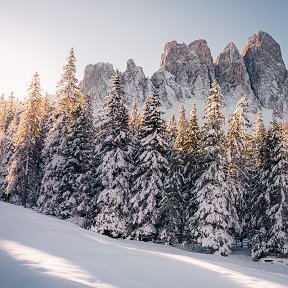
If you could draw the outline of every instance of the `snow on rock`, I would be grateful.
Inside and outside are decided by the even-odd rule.
[[[134,100],[137,103],[144,103],[145,100],[148,95],[152,95],[151,80],[145,76],[142,67],[136,66],[133,60],[129,59],[127,62],[127,67],[122,76],[124,94],[125,93],[127,104],[131,105]]]
[[[113,65],[109,63],[98,62],[98,63],[94,65],[90,64],[86,66],[84,73],[84,77],[82,81],[81,81],[79,85],[81,90],[84,95],[90,94],[92,95],[93,107],[97,107],[101,106],[104,102],[104,98],[106,97],[111,78],[114,73]]]
[[[215,68],[216,78],[221,88],[223,99],[226,104],[234,105],[243,95],[246,95],[246,98],[251,107],[255,111],[260,106],[252,91],[248,73],[243,59],[240,53],[235,44],[231,42],[224,49],[217,58],[215,62]]]
[[[175,41],[168,42],[164,47],[160,62],[160,69],[153,74],[150,78],[145,75],[142,68],[136,65],[132,59],[128,60],[126,70],[122,73],[123,87],[126,97],[126,103],[129,107],[134,100],[141,106],[147,97],[152,95],[155,88],[159,90],[159,98],[167,117],[173,113],[177,112],[181,103],[189,107],[195,102],[204,102],[208,94],[212,81],[216,78],[222,90],[223,98],[227,108],[224,112],[227,119],[235,107],[236,102],[245,94],[249,103],[251,115],[262,110],[265,122],[269,122],[272,114],[284,119],[288,117],[288,73],[283,61],[279,44],[267,33],[259,32],[250,37],[241,55],[234,43],[229,43],[217,58],[214,64],[207,42],[202,39],[191,42],[189,45]],[[108,63],[98,63],[94,65],[89,65],[85,68],[84,77],[80,84],[83,94],[92,93],[95,108],[101,106],[108,91],[108,86],[114,71],[112,65]]]
[[[192,98],[205,99],[209,90],[211,81],[214,79],[214,73],[213,60],[208,46],[206,40],[197,40],[188,45],[184,43],[180,44],[175,41],[170,42],[165,45],[163,55],[162,53],[160,64],[160,74],[158,70],[151,78],[153,84],[159,91],[160,98],[167,100],[168,105],[164,102],[167,108],[172,107],[173,99],[177,99],[178,101],[185,102],[187,98]],[[160,83],[164,83],[164,87],[167,86],[172,89],[166,89],[161,87]],[[161,71],[161,69],[170,73],[171,74],[166,74]],[[162,82],[158,78],[159,75],[163,77]],[[167,75],[168,77],[167,82],[165,76]],[[174,76],[173,82],[171,75]],[[165,85],[168,81],[169,85]]]
[[[280,46],[268,33],[260,31],[251,36],[248,40],[248,42],[244,48],[242,54],[250,78],[251,86],[255,96],[264,108],[272,109],[275,115],[282,118],[287,111],[288,80],[287,75],[287,71],[282,56]]]
[[[238,255],[226,257],[192,253],[162,245],[135,241],[112,239],[81,228],[66,221],[47,216],[22,207],[0,202],[0,282],[1,288],[20,288],[24,287],[35,288],[41,287],[50,288],[61,287],[80,288],[92,287],[99,288],[145,288],[149,287],[166,288],[179,287],[183,288],[198,287],[213,288],[217,287],[226,288],[286,288],[288,281],[288,265],[272,265],[265,263],[253,262],[249,256],[243,255]]]
[[[183,94],[188,93],[190,92],[186,91],[185,92],[185,87],[182,87],[176,83],[175,79],[176,79],[175,75],[174,75],[162,68],[155,72],[151,78],[151,80],[155,87],[158,89],[159,93],[159,99],[161,103],[166,109],[170,109],[174,107],[175,102],[180,104],[183,100]]]
[[[81,90],[84,95],[90,93],[92,94],[93,106],[96,110],[103,105],[105,98],[108,92],[109,86],[112,76],[114,73],[113,65],[109,63],[104,63],[100,62],[94,65],[90,64],[86,66],[84,73],[84,77],[79,86],[80,86]],[[150,79],[146,77],[143,71],[142,67],[136,66],[133,60],[129,58],[126,69],[122,74],[122,87],[124,91],[125,95],[125,102],[130,106],[134,100],[139,104],[143,104],[145,100],[148,95],[152,95],[153,91],[153,86]]]

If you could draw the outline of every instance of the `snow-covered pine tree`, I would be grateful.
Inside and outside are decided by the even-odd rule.
[[[243,232],[244,237],[248,237],[250,239],[253,231],[252,218],[254,212],[252,210],[252,206],[254,202],[253,198],[257,198],[258,196],[254,194],[258,192],[256,191],[261,191],[260,184],[259,180],[261,176],[261,170],[260,168],[263,163],[265,157],[263,153],[265,151],[263,147],[265,146],[264,143],[266,132],[263,121],[262,114],[258,112],[254,125],[253,130],[251,135],[249,135],[245,151],[246,166],[248,174],[248,179],[247,192],[244,196],[244,200],[243,202],[245,206],[243,208],[244,222],[242,218]]]
[[[248,105],[245,95],[236,103],[236,110],[233,114],[229,127],[228,132],[226,139],[226,153],[228,168],[228,173],[229,177],[233,184],[231,187],[232,191],[232,195],[237,212],[238,217],[241,223],[243,222],[243,218],[246,210],[244,200],[246,197],[248,185],[248,173],[246,163],[246,148],[249,138],[247,130],[250,126],[250,123],[248,119],[247,112]],[[241,240],[242,235],[234,235]]]
[[[221,98],[221,92],[218,84],[215,80],[211,86],[210,92],[206,102],[204,131],[203,140],[204,142],[205,160],[203,167],[204,171],[197,181],[195,190],[197,207],[195,214],[190,219],[190,228],[193,236],[197,243],[212,253],[223,255],[227,255],[231,253],[232,238],[230,228],[240,229],[235,208],[231,199],[230,183],[227,180],[227,169],[225,161],[223,145],[224,141],[224,134],[223,130],[224,116],[221,111],[223,106]]]
[[[196,202],[195,200],[196,196],[194,192],[195,190],[195,183],[199,176],[201,169],[203,160],[201,148],[201,144],[202,142],[200,128],[198,124],[197,109],[195,102],[193,105],[188,119],[188,123],[186,139],[187,144],[186,159],[186,165],[184,171],[185,182],[186,192],[184,195],[185,219],[185,223],[193,216],[196,210]],[[188,241],[190,241],[189,225],[185,224],[185,236]]]
[[[248,153],[250,155],[249,159],[254,167],[254,168],[261,163],[262,160],[261,155],[261,151],[263,144],[263,140],[266,132],[264,126],[263,117],[261,113],[258,113],[255,121],[251,138],[247,145],[249,150]]]
[[[75,58],[73,48],[72,48],[67,59],[67,63],[64,67],[62,77],[58,83],[56,97],[56,103],[52,118],[54,124],[48,133],[45,142],[43,151],[44,167],[44,174],[41,185],[41,194],[38,200],[38,204],[41,212],[54,215],[63,218],[71,217],[78,206],[76,192],[79,188],[79,181],[86,168],[86,161],[82,161],[90,151],[85,151],[86,147],[86,142],[79,146],[79,138],[85,142],[83,134],[87,133],[82,126],[82,113],[84,102],[84,98],[80,90],[77,86]]]
[[[195,118],[187,120],[185,113],[184,105],[182,104],[179,111],[179,116],[177,124],[177,134],[175,142],[175,147],[177,150],[178,157],[182,164],[182,169],[181,173],[184,177],[183,192],[184,201],[189,202],[191,195],[191,191],[193,184],[194,169],[197,166],[194,166],[195,162],[193,164],[192,155],[192,149],[195,153],[194,149],[197,144],[193,142],[195,139],[193,134],[196,132],[197,127],[197,123],[196,107],[195,108]],[[190,124],[189,120],[193,121],[191,122]],[[196,122],[192,123],[194,120]],[[196,124],[196,126],[192,126]]]
[[[167,159],[169,164],[167,173],[167,177],[165,177],[165,185],[162,199],[159,205],[159,223],[161,223],[159,234],[160,240],[170,245],[174,244],[179,242],[180,238],[183,234],[184,226],[184,219],[185,215],[184,211],[183,198],[184,178],[182,174],[183,170],[183,162],[180,158],[175,147],[175,141],[177,133],[177,124],[176,119],[174,113],[167,123]]]
[[[80,106],[75,112],[73,116],[74,121],[71,130],[72,132],[69,138],[72,140],[71,146],[74,157],[74,174],[72,177],[74,183],[75,197],[77,205],[77,214],[85,219],[84,227],[87,228],[91,226],[94,214],[96,192],[94,179],[95,173],[93,149],[94,150],[93,140],[95,136],[94,131],[93,114],[91,94],[85,96],[84,106]]]
[[[19,102],[15,99],[14,92],[10,92],[12,93],[9,95],[7,102],[6,100],[6,104],[5,109],[6,107],[4,122],[4,133],[7,133],[8,130],[10,125],[14,118],[17,107],[17,102]]]
[[[40,136],[40,142],[41,148],[40,146],[41,152],[44,148],[44,143],[49,131],[52,127],[53,125],[52,120],[53,122],[53,116],[52,118],[54,106],[51,104],[47,93],[46,93],[42,101],[42,110],[40,126],[41,133]],[[44,166],[43,157],[41,157],[40,170],[40,178],[42,179],[44,175]]]
[[[129,113],[128,130],[129,128],[129,137],[131,141],[129,148],[130,149],[128,152],[130,156],[132,164],[135,160],[137,152],[139,149],[139,136],[141,120],[141,115],[138,111],[138,107],[136,102],[133,102],[131,107],[131,111]]]
[[[97,207],[97,214],[95,218],[95,225],[92,229],[98,232],[106,234],[115,237],[125,237],[128,232],[128,215],[129,211],[128,206],[130,187],[129,183],[130,171],[129,147],[130,143],[128,127],[128,112],[124,104],[124,93],[121,86],[121,75],[118,69],[112,78],[109,91],[104,104],[104,118],[101,126],[102,132],[102,144],[99,153],[101,154],[100,159],[101,163],[98,176],[101,180],[103,189],[98,196]]]
[[[283,125],[274,121],[268,133],[271,138],[272,149],[270,155],[272,165],[268,180],[268,188],[267,192],[270,198],[269,209],[267,212],[271,224],[268,231],[268,240],[267,247],[269,255],[273,255],[279,257],[286,257],[288,254],[288,181],[288,155],[287,144],[284,139]]]
[[[287,158],[288,154],[286,145],[284,141],[283,126],[274,120],[266,135],[261,151],[262,159],[258,175],[258,179],[259,183],[253,195],[251,209],[252,230],[251,249],[253,258],[258,259],[267,256],[287,256],[288,250],[288,224],[287,220],[288,216],[288,163]]]
[[[11,164],[12,158],[13,153],[14,155],[15,143],[15,135],[20,122],[20,117],[23,111],[23,105],[18,104],[14,117],[6,132],[2,131],[2,135],[0,141],[0,192],[4,200],[8,201],[11,194],[7,195],[5,192],[8,183],[7,182],[8,170]]]
[[[142,239],[144,236],[149,238],[158,236],[158,228],[160,228],[162,223],[159,223],[159,204],[163,198],[165,179],[167,175],[168,166],[167,155],[167,149],[165,125],[159,110],[160,105],[157,92],[154,92],[153,96],[147,97],[143,109],[143,114],[139,136],[140,146],[135,165],[135,171],[133,174],[133,179],[131,205],[132,205],[131,222],[133,223],[131,236],[135,238]]]
[[[180,107],[178,120],[177,123],[177,135],[175,141],[175,147],[182,153],[180,154],[185,154],[189,148],[187,144],[187,132],[188,122],[185,113],[185,109],[183,103]]]
[[[15,116],[16,110],[18,105],[18,101],[15,99],[14,94],[12,91],[7,100],[5,99],[5,95],[3,94],[1,95],[0,102],[0,133],[3,133],[7,135],[7,131],[8,131],[11,124]]]
[[[41,130],[42,136],[46,136],[48,132],[51,128],[53,124],[52,123],[52,117],[54,107],[52,103],[50,101],[48,93],[46,92],[43,98],[42,104],[42,108],[41,125]]]
[[[131,135],[134,136],[138,134],[140,129],[141,117],[140,113],[138,111],[138,107],[136,102],[133,102],[131,106],[131,110],[129,113],[129,119],[128,123],[129,129]]]
[[[168,143],[170,147],[169,141],[170,142],[171,140],[171,147],[173,146],[174,148],[175,144],[175,140],[177,135],[177,122],[176,118],[174,114],[173,113],[171,117],[167,122],[167,127],[166,129],[168,133]]]
[[[42,97],[39,77],[38,73],[35,73],[28,90],[28,96],[24,102],[24,110],[21,116],[19,125],[16,132],[15,139],[15,149],[9,169],[9,173],[7,177],[8,185],[5,192],[7,195],[11,194],[10,198],[13,203],[31,206],[35,205],[38,194],[40,182],[39,172],[40,156],[40,125],[42,110],[41,112]]]
[[[6,105],[5,96],[3,93],[0,98],[0,137],[4,134],[5,120]]]

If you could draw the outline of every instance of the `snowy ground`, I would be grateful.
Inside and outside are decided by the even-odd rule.
[[[148,243],[125,240],[114,240],[83,229],[73,224],[51,217],[39,214],[27,209],[0,202],[0,288],[71,288],[75,287],[80,288],[88,287],[109,288],[121,287],[126,288],[180,288],[191,287],[204,288],[208,287],[231,288],[237,287],[260,288],[281,288],[288,287],[288,265],[282,265],[253,262],[249,256],[239,255],[224,257],[192,253],[169,247]]]

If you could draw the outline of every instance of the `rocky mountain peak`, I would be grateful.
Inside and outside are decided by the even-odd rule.
[[[253,92],[252,92],[248,73],[243,59],[239,51],[234,43],[230,42],[223,50],[216,59],[215,64],[215,70],[216,78],[221,88],[223,96],[226,102],[235,103],[245,94],[248,101],[253,102]]]
[[[160,62],[160,69],[153,74],[150,80],[144,73],[142,68],[136,65],[132,59],[128,59],[126,68],[122,75],[122,83],[128,105],[135,101],[140,104],[144,102],[147,96],[152,94],[155,87],[159,92],[159,97],[164,109],[178,110],[180,103],[198,102],[202,106],[208,94],[211,82],[215,79],[219,82],[228,110],[234,109],[236,102],[245,94],[253,112],[263,108],[272,110],[275,115],[284,118],[288,111],[288,74],[283,60],[279,44],[267,33],[260,31],[249,37],[248,41],[241,54],[233,42],[229,43],[219,55],[214,64],[208,44],[204,39],[195,40],[189,44],[173,41],[166,43]],[[108,63],[97,63],[86,67],[83,80],[80,84],[83,93],[92,93],[95,103],[103,104],[104,99],[107,94],[110,80],[114,72],[113,66]]]
[[[230,42],[222,51],[218,56],[215,61],[215,65],[218,65],[222,60],[223,62],[223,58],[225,58],[225,61],[232,63],[236,61],[236,60],[240,60],[241,62],[242,57],[239,51],[234,42]]]
[[[249,37],[248,42],[244,48],[242,54],[250,79],[252,89],[256,97],[264,108],[274,109],[274,114],[281,117],[283,116],[284,106],[287,105],[287,101],[286,97],[288,90],[287,71],[282,56],[280,46],[268,33],[260,31]]]
[[[200,40],[196,40],[190,43],[188,46],[189,49],[197,54],[202,64],[209,65],[214,62],[213,61],[213,60],[210,49],[208,46],[207,41],[203,39],[198,39]]]
[[[102,105],[108,89],[112,76],[114,72],[113,65],[109,63],[98,62],[98,63],[93,65],[91,64],[87,65],[84,71],[84,79],[80,82],[79,86],[81,89],[83,94],[86,95],[89,93],[92,95],[93,102],[93,106]]]
[[[195,59],[195,57],[191,52],[188,47],[187,44],[183,43],[177,43],[177,41],[172,41],[165,44],[163,53],[161,56],[160,65],[160,69],[162,68],[168,71],[173,74],[176,72],[174,68],[180,68],[184,62],[190,63],[189,62],[193,61],[193,56]]]
[[[273,37],[266,32],[260,31],[258,32],[257,32],[248,38],[248,42],[247,43],[243,49],[242,54],[243,57],[247,54],[250,49],[264,48],[264,49],[268,47],[273,48],[273,52],[276,53],[275,56],[277,58],[282,58],[280,46],[273,38]]]
[[[136,65],[133,59],[129,59],[127,62],[126,71],[132,70],[135,69]]]
[[[133,104],[131,103],[135,101],[138,103],[143,103],[148,94],[151,94],[151,83],[150,79],[146,77],[143,71],[142,67],[136,65],[133,59],[129,59],[127,62],[127,66],[125,71],[123,72],[122,77],[123,88],[126,98],[127,104]]]
[[[213,62],[210,50],[206,41],[201,39],[193,42],[188,45],[184,43],[179,44],[175,41],[171,41],[165,45],[163,54],[161,55],[160,70],[155,73],[154,74],[151,79],[154,85],[159,91],[160,99],[163,99],[164,104],[167,108],[171,107],[172,103],[176,101],[186,101],[185,99],[195,97],[199,99],[203,99],[206,97],[209,90],[211,81],[215,78]]]
[[[209,77],[211,83],[215,78],[215,74],[214,69],[213,60],[210,49],[208,45],[206,40],[202,39],[201,39],[191,42],[188,46],[189,50],[195,52],[199,58],[200,62],[204,69],[208,69],[207,70]]]

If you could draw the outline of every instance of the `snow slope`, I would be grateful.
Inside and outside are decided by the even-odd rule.
[[[135,241],[111,239],[83,229],[66,221],[43,215],[24,208],[0,202],[0,288],[54,288],[73,287],[82,288],[87,287],[110,288],[122,287],[128,288],[195,287],[232,288],[236,287],[259,288],[281,288],[288,287],[288,265],[273,265],[265,263],[255,263],[247,256],[236,256],[224,257],[192,253],[165,246]]]

